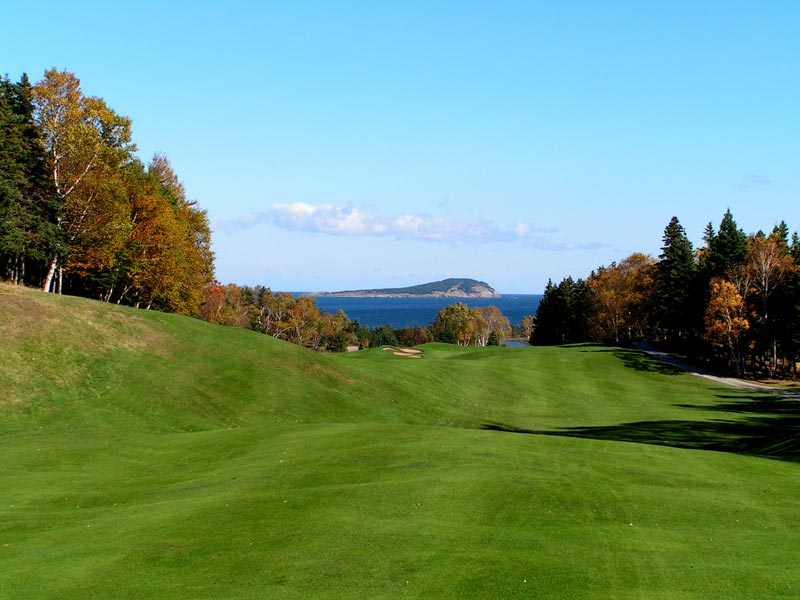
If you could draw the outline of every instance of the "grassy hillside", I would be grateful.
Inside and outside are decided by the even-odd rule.
[[[2,598],[649,598],[795,598],[800,596],[800,517],[796,403],[720,386],[670,370],[631,351],[598,347],[462,349],[428,344],[420,361],[377,349],[350,355],[319,355],[251,332],[222,328],[188,319],[0,285],[0,490],[0,587]]]

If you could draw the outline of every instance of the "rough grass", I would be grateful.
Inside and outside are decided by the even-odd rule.
[[[495,349],[462,349],[436,344],[425,345],[424,359],[410,361],[379,350],[325,357],[249,332],[220,328],[189,319],[0,286],[0,432],[3,454],[0,464],[0,588],[3,598],[656,598],[797,598],[800,594],[796,557],[800,554],[800,482],[796,452],[797,405],[791,401],[730,389],[675,372],[630,350],[596,347]]]

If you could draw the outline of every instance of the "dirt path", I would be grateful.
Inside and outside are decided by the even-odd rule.
[[[750,382],[735,378],[718,376],[693,366],[667,353],[659,351],[654,348],[647,342],[635,342],[634,347],[647,355],[662,361],[694,375],[708,379],[722,384],[744,389],[762,392],[772,393],[783,397],[800,400],[800,393],[780,389],[767,385]]]

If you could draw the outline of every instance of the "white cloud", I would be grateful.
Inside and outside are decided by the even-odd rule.
[[[375,224],[372,216],[355,208],[344,208],[327,205],[312,205],[302,202],[290,203],[280,203],[273,205],[270,214],[275,224],[286,229],[313,231],[335,234],[352,235],[374,234],[381,231],[381,224]]]
[[[269,211],[249,214],[236,220],[214,223],[214,230],[233,232],[268,223],[285,230],[344,236],[379,236],[400,239],[458,244],[519,243],[539,249],[554,250],[567,250],[597,248],[599,244],[581,244],[552,237],[557,229],[536,227],[529,223],[520,221],[512,227],[499,227],[489,222],[452,219],[407,213],[399,215],[379,215],[353,207],[342,207],[325,204],[314,205],[303,202],[274,204]]]
[[[393,221],[394,230],[399,233],[413,237],[419,237],[424,226],[424,220],[413,215],[406,214],[398,217]]]

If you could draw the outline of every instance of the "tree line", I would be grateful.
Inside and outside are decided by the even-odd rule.
[[[533,327],[533,316],[525,317],[517,328],[513,328],[508,320],[497,307],[492,306],[477,308],[458,302],[439,310],[434,321],[425,326],[394,328],[387,323],[378,327],[369,327],[350,320],[344,312],[324,313],[319,309],[314,298],[282,292],[274,293],[266,286],[242,286],[212,281],[204,287],[203,296],[198,313],[198,317],[213,323],[253,330],[318,351],[343,351],[350,347],[364,348],[388,345],[414,346],[433,341],[457,344],[463,346],[480,346],[499,345],[513,334],[529,337]]]
[[[206,213],[190,200],[166,156],[157,153],[146,165],[135,156],[130,119],[115,112],[102,98],[85,95],[75,74],[50,68],[35,85],[24,73],[18,82],[12,82],[7,75],[0,80],[0,277],[15,284],[36,286],[47,292],[64,293],[198,317],[210,322],[251,329],[315,350],[343,351],[347,346],[416,345],[431,341],[480,346],[501,343],[513,330],[498,308],[471,309],[461,303],[445,308],[429,326],[394,329],[388,325],[370,328],[349,320],[343,312],[323,315],[312,298],[272,292],[269,288],[225,285],[215,281],[210,229]]]
[[[595,270],[585,279],[564,278],[558,285],[549,280],[537,312],[537,325],[531,337],[531,344],[563,344],[589,341],[619,343],[648,339],[710,367],[735,373],[741,376],[797,377],[797,364],[800,359],[800,238],[796,232],[790,236],[786,223],[782,222],[767,233],[760,231],[747,235],[738,227],[729,209],[716,229],[709,223],[704,232],[702,248],[694,249],[677,217],[673,217],[665,228],[658,260],[640,253]]]
[[[42,80],[33,85],[25,74],[15,83],[6,76],[0,81],[0,275],[11,283],[39,286],[46,292],[66,293],[189,315],[198,313],[204,287],[213,277],[210,229],[206,213],[186,197],[185,190],[166,157],[158,154],[146,165],[134,156],[136,147],[131,138],[131,120],[114,112],[102,98],[83,95],[78,78],[70,72],[53,69],[46,71]]]

